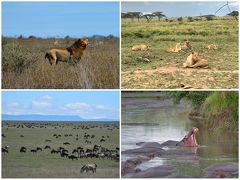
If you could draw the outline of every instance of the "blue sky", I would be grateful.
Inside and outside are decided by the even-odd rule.
[[[64,37],[68,35],[72,37],[83,37],[95,35],[102,35],[106,36],[111,34],[115,36],[119,36],[119,2],[2,2],[2,32],[4,36],[17,36],[22,35],[27,36],[32,35],[40,37]]]
[[[122,2],[122,12],[127,12],[136,11],[146,13],[151,13],[156,11],[160,11],[164,13],[167,17],[194,16],[213,14],[222,6],[227,3],[225,2],[227,1],[206,2],[203,1],[199,2],[196,1],[194,2],[153,2],[145,1],[147,2]],[[229,2],[229,4],[231,11],[236,10],[238,10],[238,2],[236,1],[231,1],[233,2]],[[215,15],[219,16],[223,16],[229,13],[227,6],[220,11]]]
[[[2,91],[2,114],[17,115],[35,114],[48,115],[77,115],[83,118],[89,119],[91,118],[95,119],[100,118],[115,119],[119,119],[119,91]]]

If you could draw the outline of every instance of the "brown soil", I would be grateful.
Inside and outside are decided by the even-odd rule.
[[[220,71],[214,68],[208,69],[203,69],[183,68],[178,65],[180,64],[171,64],[169,65],[160,67],[153,69],[141,70],[143,69],[138,69],[134,71],[128,71],[122,72],[122,88],[125,89],[133,88],[134,89],[194,89],[219,89],[238,88],[238,81],[234,80],[238,78],[238,70],[234,71]]]

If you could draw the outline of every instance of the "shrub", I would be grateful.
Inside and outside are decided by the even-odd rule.
[[[208,21],[212,21],[213,19],[213,17],[211,16],[206,16],[206,20]]]
[[[192,17],[188,17],[188,20],[189,22],[193,22],[193,18]]]
[[[2,70],[5,71],[10,71],[15,72],[20,74],[21,73],[27,68],[29,67],[32,62],[32,52],[30,51],[26,48],[22,48],[18,46],[13,47],[15,48],[10,48],[6,46],[3,47],[2,56]]]
[[[184,18],[180,17],[176,19],[180,22],[184,20],[182,19]]]

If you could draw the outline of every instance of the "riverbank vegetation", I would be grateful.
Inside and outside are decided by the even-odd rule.
[[[214,91],[216,92],[208,91],[195,91],[183,92],[179,91],[177,92],[167,92],[168,96],[172,98],[175,103],[179,103],[182,99],[186,99],[190,101],[193,107],[193,108],[189,115],[190,119],[196,120],[200,125],[213,130],[218,130],[238,131],[238,91]]]

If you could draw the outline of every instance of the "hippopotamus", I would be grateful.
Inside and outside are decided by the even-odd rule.
[[[209,166],[203,170],[203,171],[207,173],[208,175],[207,177],[213,178],[211,177],[218,178],[237,178],[238,176],[238,170],[239,172],[238,167],[239,167],[238,163],[234,162],[228,162],[230,163],[214,164]]]
[[[195,148],[193,147],[198,147],[197,141],[196,140],[195,135],[199,130],[198,128],[194,127],[184,136],[184,138],[180,141],[176,141],[170,140],[165,142],[161,144],[156,142],[140,142],[135,144],[141,147],[140,148],[132,149],[124,151],[121,153],[134,154],[141,154],[152,153],[156,152],[156,155],[163,154],[164,152],[163,148],[166,147],[170,147],[168,148],[179,146],[186,147],[190,147]]]
[[[156,175],[156,171],[159,171],[159,168],[153,168],[146,171],[144,171],[140,172],[135,169],[137,166],[145,161],[148,161],[156,156],[164,158],[173,158],[180,161],[191,162],[197,164],[198,162],[198,158],[196,155],[196,150],[198,146],[197,142],[196,141],[195,134],[199,131],[197,127],[193,127],[181,141],[176,141],[170,140],[165,142],[161,144],[156,142],[140,142],[135,144],[141,147],[134,149],[130,149],[122,152],[122,154],[133,154],[138,156],[136,157],[128,160],[122,164],[122,176],[127,177],[163,177],[166,175],[163,173],[157,173]],[[165,147],[169,147],[166,150]]]
[[[194,127],[190,130],[190,131],[180,142],[176,144],[177,146],[192,147],[197,147],[198,145],[196,141],[195,135],[199,130],[198,128]]]

